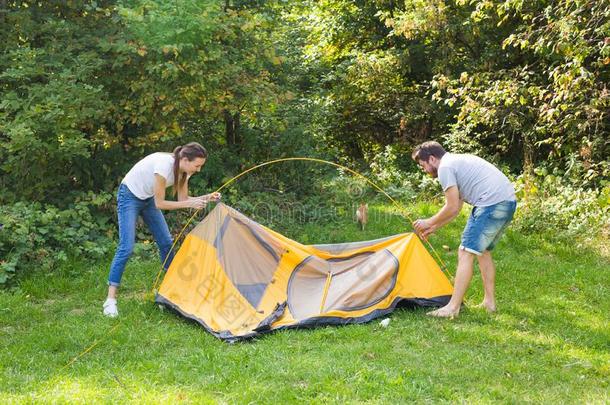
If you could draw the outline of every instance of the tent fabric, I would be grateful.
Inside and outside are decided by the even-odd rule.
[[[371,241],[318,245],[303,245],[261,225],[225,204],[220,203],[188,234],[165,276],[156,297],[156,301],[199,323],[208,331],[220,339],[231,341],[249,338],[278,329],[366,322],[392,312],[397,305],[424,306],[442,306],[448,302],[453,290],[449,281],[415,234],[405,233]]]

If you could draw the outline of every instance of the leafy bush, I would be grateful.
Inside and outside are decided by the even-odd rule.
[[[587,190],[568,183],[560,177],[551,174],[544,175],[541,171],[539,176],[527,182],[522,175],[517,180],[517,188],[521,203],[517,213],[516,226],[522,231],[530,233],[543,233],[558,240],[569,240],[581,243],[607,239],[610,234],[610,184],[601,189],[593,189]]]
[[[110,220],[111,216],[101,212],[109,207],[113,197],[110,193],[94,194],[90,192],[82,195],[67,209],[62,210],[52,205],[44,205],[40,203],[19,202],[11,205],[0,205],[0,285],[5,284],[18,273],[30,268],[49,270],[73,256],[88,258],[99,258],[109,250],[109,239],[113,237],[115,228]]]
[[[385,147],[382,151],[374,155],[370,164],[371,170],[371,178],[376,183],[393,198],[399,200],[403,203],[408,203],[418,201],[427,201],[439,199],[443,194],[439,184],[432,177],[420,170],[416,163],[410,157],[410,150],[405,152],[396,147],[390,145]]]

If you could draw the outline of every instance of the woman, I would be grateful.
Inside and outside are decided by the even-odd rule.
[[[140,214],[152,234],[159,248],[161,261],[167,271],[173,257],[171,250],[173,243],[166,221],[160,210],[170,210],[188,208],[200,209],[205,207],[209,201],[217,201],[221,198],[219,192],[198,197],[188,197],[188,179],[195,173],[200,171],[207,158],[207,150],[195,141],[174,149],[173,154],[157,152],[147,156],[134,165],[125,177],[119,187],[117,202],[118,207],[119,243],[110,269],[108,281],[109,288],[107,298],[103,305],[103,314],[110,317],[118,317],[116,294],[127,262],[132,252],[135,241],[135,231],[137,218]],[[177,201],[165,200],[166,188],[172,185]]]

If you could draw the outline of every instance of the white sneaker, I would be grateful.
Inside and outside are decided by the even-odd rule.
[[[109,298],[104,302],[103,307],[103,314],[106,316],[113,318],[118,316],[117,300],[113,298]]]

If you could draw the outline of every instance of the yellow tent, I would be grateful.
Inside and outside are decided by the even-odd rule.
[[[253,221],[229,206],[218,204],[187,236],[166,274],[158,292],[156,301],[199,323],[208,331],[223,340],[234,341],[282,328],[366,322],[392,312],[398,304],[414,306],[440,306],[447,303],[452,293],[451,284],[415,234],[406,233],[370,241],[321,245],[302,245]]]

